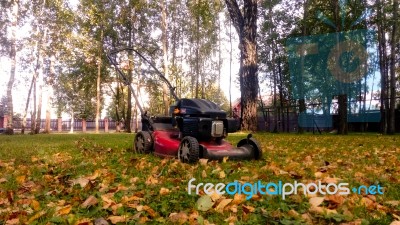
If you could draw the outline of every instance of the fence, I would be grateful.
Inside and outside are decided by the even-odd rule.
[[[72,124],[70,119],[64,120],[61,118],[56,119],[50,119],[50,132],[65,132],[70,131],[72,125],[74,131],[94,131],[96,128],[96,121],[88,121],[79,119],[75,119]],[[110,130],[116,130],[117,128],[118,122],[110,119],[99,119],[99,130],[108,132]],[[23,129],[23,123],[22,119],[13,119],[13,126],[14,130],[18,131]],[[32,123],[30,117],[26,121],[25,130],[30,130]],[[46,125],[46,119],[41,119],[40,126],[41,130],[44,130]],[[131,122],[131,128],[133,131],[136,130],[136,122],[134,118]],[[120,122],[120,129],[124,129],[124,125]],[[139,120],[137,128],[140,129],[141,123]]]

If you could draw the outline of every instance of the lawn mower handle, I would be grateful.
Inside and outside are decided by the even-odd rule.
[[[120,74],[126,85],[130,85],[129,81],[124,74],[117,66],[115,59],[113,59],[112,55],[114,55],[122,51],[132,51],[135,53],[147,63],[151,66],[160,77],[162,81],[166,83],[169,89],[172,96],[174,97],[175,101],[178,101],[179,99],[174,90],[176,90],[175,89],[164,75],[164,74],[159,71],[156,66],[139,52],[135,49],[131,47],[125,47],[118,49],[114,50],[107,53],[107,56],[110,61],[117,69],[118,73]],[[137,103],[139,102],[135,99]]]

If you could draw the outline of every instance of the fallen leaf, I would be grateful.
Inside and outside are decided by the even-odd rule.
[[[226,177],[226,175],[224,171],[220,171],[219,176],[220,179],[222,179]]]
[[[324,173],[317,171],[319,172],[315,172],[314,174],[315,178],[321,178],[323,174]]]
[[[123,223],[127,221],[127,218],[124,216],[112,216],[108,217],[108,221],[109,219],[112,224]]]
[[[88,208],[94,205],[98,204],[98,202],[97,198],[92,195],[90,196],[82,203],[80,207],[83,208]]]
[[[23,184],[25,182],[26,178],[26,176],[25,175],[21,175],[21,176],[16,177],[16,180],[18,184]]]
[[[324,197],[313,197],[309,199],[309,203],[311,204],[311,207],[316,207],[320,205],[324,201]]]
[[[91,223],[91,219],[85,218],[81,219],[80,219],[74,224],[77,225],[93,225],[93,223]]]
[[[231,203],[233,199],[223,199],[223,200],[219,202],[219,203],[215,208],[216,211],[220,213],[223,213],[224,208],[230,203]]]
[[[6,225],[15,225],[20,224],[19,218],[15,218],[13,219],[7,220],[5,224]]]
[[[159,194],[162,195],[166,195],[170,193],[170,190],[166,188],[163,188],[163,186],[160,190]]]
[[[400,201],[396,201],[394,200],[392,201],[386,201],[385,204],[387,204],[391,206],[396,207],[400,205]]]
[[[151,175],[147,178],[147,179],[145,183],[147,185],[151,185],[159,183],[158,182],[158,180]]]
[[[118,210],[123,207],[123,204],[121,203],[117,203],[119,204],[113,204],[111,207],[113,215],[117,215]]]
[[[90,180],[86,178],[82,177],[76,179],[70,180],[71,186],[73,186],[77,184],[78,184],[82,187],[80,188],[83,188],[88,184]]]
[[[241,194],[237,194],[237,192],[234,196],[234,198],[232,202],[232,204],[236,204],[237,205],[242,203],[246,201],[246,195]]]
[[[0,184],[3,183],[7,182],[7,179],[4,178],[0,178]]]
[[[151,208],[149,206],[145,205],[144,207],[143,205],[143,210],[144,210],[153,218],[157,217],[157,213]]]
[[[313,224],[313,221],[311,216],[309,215],[311,214],[305,213],[301,215],[301,217],[306,223],[307,224]]]
[[[365,197],[364,196],[361,200],[361,204],[367,207],[368,208],[374,208],[375,204],[374,204],[375,202],[369,198]]]
[[[249,206],[243,205],[242,207],[244,212],[248,214],[249,213],[251,213],[255,211],[255,208],[251,206]]]
[[[233,223],[237,221],[237,217],[235,216],[231,216],[229,217],[223,221],[225,222],[229,222],[229,224],[235,224]]]
[[[141,198],[135,195],[134,195],[130,197],[127,196],[123,196],[121,200],[121,203],[125,203],[133,201],[138,201],[144,199],[142,198]]]
[[[199,159],[200,166],[201,165],[206,166],[208,161],[208,159],[206,159],[202,158],[204,159]]]
[[[207,174],[205,170],[203,170],[202,173],[202,178],[207,178]]]
[[[288,211],[288,215],[295,218],[298,217],[299,217],[300,214],[296,211],[292,209]]]
[[[205,196],[201,196],[197,201],[196,204],[196,208],[201,211],[207,211],[213,207],[214,203],[211,198],[211,197],[207,195],[203,195]]]
[[[344,200],[344,197],[341,195],[328,195],[327,197],[326,195],[324,200],[329,202],[330,203],[334,204],[338,206],[341,206],[339,205],[343,204]]]
[[[29,224],[38,219],[44,215],[46,214],[46,212],[42,210],[43,211],[38,212],[31,217],[28,221],[28,225]]]
[[[394,221],[389,224],[391,225],[400,225],[400,221]]]
[[[189,216],[189,224],[194,225],[194,224],[198,225],[196,224],[202,224],[200,223],[201,217],[198,212],[199,211],[194,210],[196,211],[193,211]]]
[[[223,163],[226,163],[228,161],[229,157],[227,156],[225,157],[223,157]]]
[[[213,202],[215,202],[222,197],[222,195],[217,193],[215,190],[212,190],[212,194],[210,196]]]
[[[40,210],[40,203],[37,201],[33,199],[31,202],[31,207],[36,211]]]
[[[338,178],[329,177],[325,177],[322,182],[323,183],[329,184],[331,183],[336,184],[338,183],[340,179]]]
[[[341,223],[340,225],[361,225],[363,220],[361,219],[357,219],[357,220],[345,223]]]
[[[94,220],[94,225],[109,225],[109,223],[103,218],[98,218]]]
[[[185,212],[180,212],[178,213],[171,213],[169,216],[169,220],[174,224],[181,224],[179,225],[186,223],[188,221],[188,217]]]
[[[72,208],[72,207],[71,205],[67,205],[67,206],[61,208],[57,210],[57,214],[60,215],[65,215],[69,214]]]
[[[129,180],[131,184],[137,183],[136,182],[140,179],[138,177],[134,177]]]
[[[309,210],[310,212],[322,215],[327,214],[337,214],[337,211],[335,210],[328,209],[323,207],[315,206],[311,206]]]

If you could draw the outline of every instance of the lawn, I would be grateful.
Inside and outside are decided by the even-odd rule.
[[[202,160],[198,163],[193,165],[184,164],[174,159],[163,159],[150,155],[138,155],[131,151],[133,134],[69,134],[0,136],[0,224],[136,224],[143,223],[158,224],[162,223],[173,224],[342,224],[396,224],[400,217],[400,136],[385,136],[374,134],[352,134],[347,136],[303,134],[305,135],[260,133],[253,136],[263,145],[263,160],[242,162],[226,160],[219,162]],[[297,194],[290,194],[283,199],[281,195],[258,194],[250,195],[251,199],[247,200],[245,194],[206,195],[202,190],[199,194],[188,195],[188,182],[192,177],[197,180],[192,184],[205,183],[229,183],[234,181],[255,183],[259,180],[264,182],[287,183],[301,182],[305,184],[315,183],[332,184],[348,183],[351,192],[345,195],[333,194],[326,195],[306,193],[300,188]],[[361,186],[370,187],[381,187],[382,195],[370,189],[368,194],[364,188],[360,188],[360,193],[354,193],[352,188]],[[233,134],[227,139],[234,143],[245,136],[245,134]]]

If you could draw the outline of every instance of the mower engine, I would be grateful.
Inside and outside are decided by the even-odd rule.
[[[180,130],[182,137],[190,136],[195,138],[200,141],[221,140],[226,137],[228,133],[232,133],[237,131],[239,127],[239,121],[232,118],[227,118],[227,113],[219,108],[220,107],[213,102],[203,99],[187,99],[183,98],[176,102],[170,109],[175,124]]]

